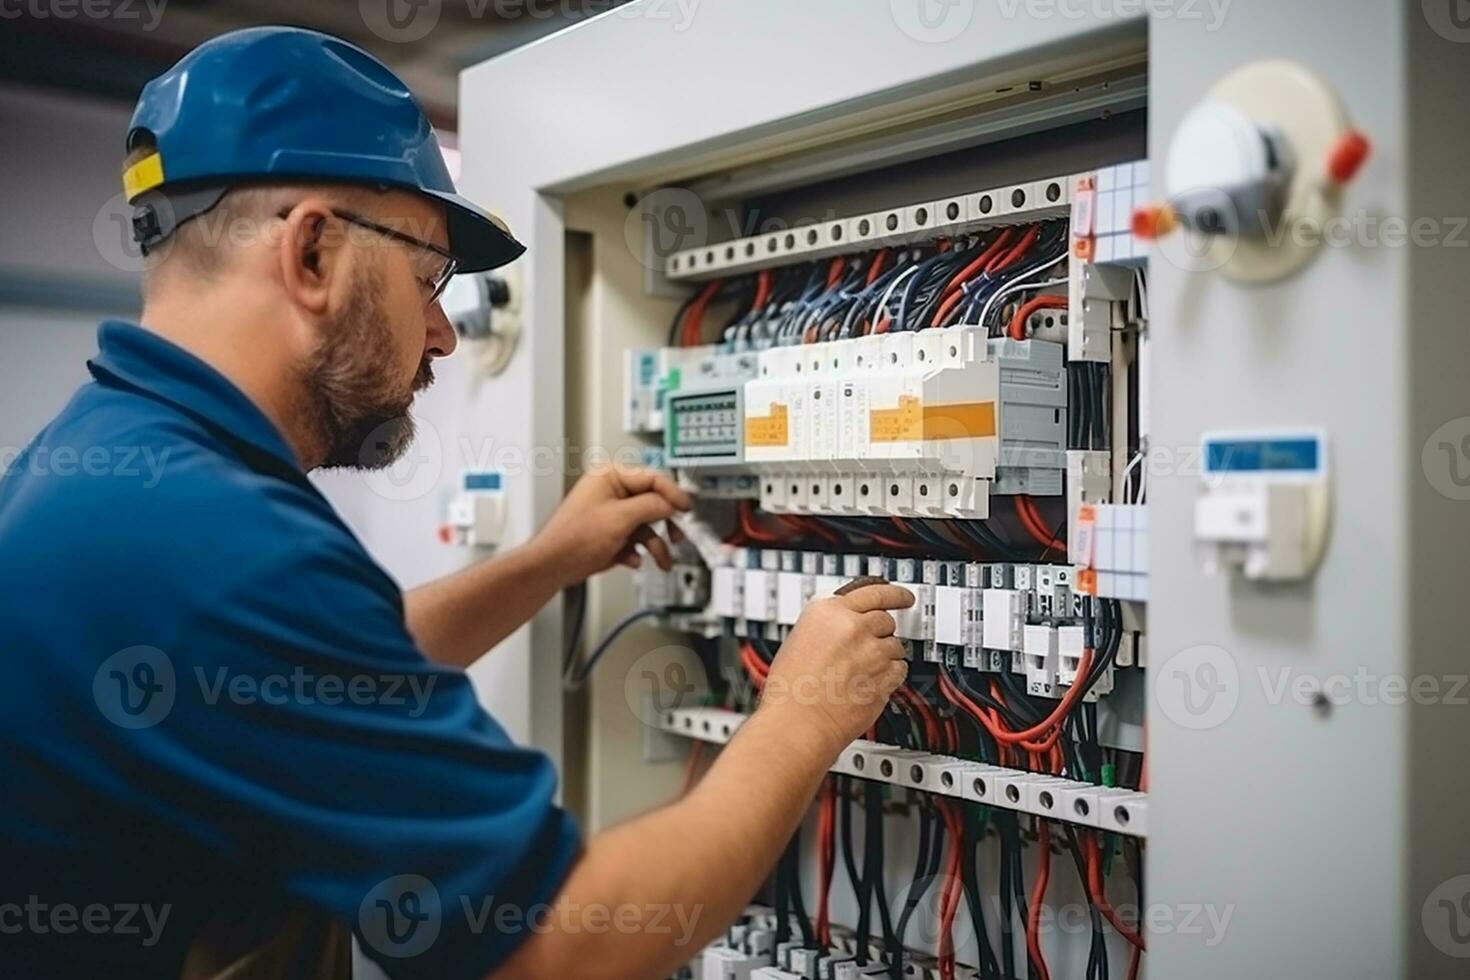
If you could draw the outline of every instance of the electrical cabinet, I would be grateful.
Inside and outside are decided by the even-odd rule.
[[[614,647],[581,703],[564,697],[556,668],[530,652],[564,646],[571,615],[549,609],[505,656],[508,726],[559,761],[568,802],[594,829],[677,795],[689,745],[710,753],[736,735],[766,666],[807,605],[863,574],[902,583],[918,600],[896,624],[909,652],[913,693],[835,761],[828,786],[859,837],[881,827],[888,895],[922,894],[902,936],[884,935],[838,859],[826,905],[830,934],[808,942],[797,916],[777,910],[775,882],[709,951],[692,951],[687,977],[876,976],[898,956],[911,976],[1028,975],[1027,923],[1017,913],[1051,854],[1044,904],[1083,923],[1036,937],[1052,976],[1090,976],[1097,955],[1128,975],[1140,893],[1148,897],[1142,976],[1458,976],[1457,944],[1439,903],[1462,868],[1469,780],[1450,752],[1470,737],[1463,712],[1323,698],[1271,699],[1282,670],[1405,677],[1461,671],[1457,583],[1467,577],[1462,514],[1424,441],[1458,414],[1469,356],[1447,329],[1470,301],[1454,250],[1301,244],[1306,222],[1453,213],[1468,136],[1441,125],[1470,94],[1450,27],[1420,4],[1237,1],[1211,29],[1175,11],[948,4],[926,19],[915,2],[708,0],[678,36],[644,18],[607,16],[464,73],[462,135],[467,193],[503,211],[527,243],[527,336],[495,391],[469,407],[471,434],[518,446],[590,448],[668,468],[700,501],[675,576],[646,569],[589,586],[586,632],[600,632],[640,604],[660,610],[656,629]],[[1200,462],[1215,432],[1310,435],[1332,451],[1305,481],[1235,472],[1219,481]],[[916,881],[913,868],[947,853],[952,818],[976,858],[987,924],[941,904],[942,883]],[[508,540],[546,519],[569,473],[530,467],[507,500]],[[817,901],[824,800],[817,799],[783,889]],[[640,657],[674,648],[686,686],[646,691]],[[1266,211],[1264,238],[1210,211],[1242,200]],[[597,91],[528,90],[524,79],[572,77],[599,68]],[[1055,716],[1044,752],[989,745]],[[1256,167],[1212,159],[1220,131],[1249,145]],[[1386,152],[1366,164],[1352,153],[1365,132]],[[923,732],[921,703],[958,732]],[[1207,194],[1200,173],[1229,175],[1232,186]],[[520,399],[534,410],[508,418],[494,406]],[[1122,917],[1093,926],[1104,895]],[[1391,781],[1363,793],[1362,765]]]

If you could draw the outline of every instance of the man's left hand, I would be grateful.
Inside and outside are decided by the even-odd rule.
[[[640,546],[665,571],[672,565],[670,545],[652,526],[693,506],[691,498],[666,474],[642,468],[612,466],[593,471],[579,480],[533,542],[561,572],[568,586],[620,563],[636,569],[641,563]],[[677,531],[670,525],[670,534],[677,539]]]

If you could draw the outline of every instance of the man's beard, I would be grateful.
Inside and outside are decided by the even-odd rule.
[[[313,427],[325,451],[321,466],[375,470],[389,467],[403,455],[414,438],[415,426],[409,412],[416,392],[430,386],[434,379],[429,357],[425,357],[410,385],[399,378],[391,334],[383,308],[381,277],[376,270],[363,269],[356,275],[349,304],[317,346],[302,370]]]

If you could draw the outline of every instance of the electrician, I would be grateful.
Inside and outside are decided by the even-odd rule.
[[[455,192],[430,125],[403,83],[363,49],[309,30],[258,27],[209,40],[144,88],[130,124],[123,178],[136,237],[148,255],[140,323],[104,322],[90,380],[16,461],[0,488],[0,589],[7,682],[0,689],[4,806],[0,811],[0,953],[8,976],[346,976],[352,937],[393,976],[611,978],[666,976],[734,920],[774,863],[841,747],[871,726],[907,670],[890,612],[913,601],[900,587],[877,584],[810,605],[772,665],[766,699],[696,788],[681,800],[583,841],[557,804],[550,760],[516,745],[479,706],[464,669],[570,584],[644,554],[667,567],[670,546],[653,528],[691,503],[665,475],[613,468],[582,477],[546,526],[525,546],[403,595],[306,477],[314,468],[388,466],[411,440],[410,404],[457,340],[436,298],[453,272],[493,269],[524,250],[497,220]]]

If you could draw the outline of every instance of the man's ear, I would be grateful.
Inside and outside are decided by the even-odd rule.
[[[328,202],[319,198],[307,198],[293,207],[286,217],[278,255],[283,286],[288,296],[307,313],[318,316],[325,315],[329,310],[334,278],[345,273],[345,236],[333,233],[331,225],[335,220]]]

